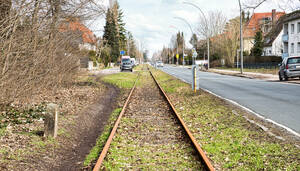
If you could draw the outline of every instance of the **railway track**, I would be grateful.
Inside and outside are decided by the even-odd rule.
[[[185,170],[189,169],[196,170],[214,170],[209,160],[183,121],[178,114],[164,91],[156,80],[151,71],[144,71],[139,75],[132,88],[120,114],[103,149],[93,170],[96,171],[116,168],[127,169],[139,169],[164,170],[168,169]],[[136,85],[139,81],[139,86]]]

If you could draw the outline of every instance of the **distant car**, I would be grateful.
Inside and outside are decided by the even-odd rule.
[[[156,64],[157,67],[163,67],[164,66],[163,62],[159,61],[157,61]]]
[[[300,79],[300,56],[298,57],[288,57],[283,59],[282,63],[279,64],[280,68],[279,69],[278,75],[279,73],[279,80],[282,81],[284,79],[286,81],[290,78],[294,78],[299,77]]]
[[[120,67],[121,72],[125,70],[130,70],[132,73],[133,69],[133,64],[132,66],[131,59],[129,58],[122,58],[121,64]]]

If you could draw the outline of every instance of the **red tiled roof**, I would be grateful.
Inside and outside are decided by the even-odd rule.
[[[271,18],[272,16],[272,12],[267,12],[269,13],[254,13],[252,16],[244,29],[244,36],[247,37],[254,37],[256,32],[260,29],[260,26],[259,21],[264,18]],[[275,15],[275,21],[276,21],[282,16],[286,14],[283,12],[276,12]]]
[[[78,21],[67,21],[65,25],[64,23],[60,28],[60,31],[64,32],[65,31],[71,30],[72,31],[80,31],[82,34],[82,38],[84,43],[88,43],[92,44],[96,43],[96,38],[92,31]]]

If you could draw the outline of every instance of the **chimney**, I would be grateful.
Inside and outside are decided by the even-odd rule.
[[[272,24],[275,25],[276,21],[276,9],[272,9]]]

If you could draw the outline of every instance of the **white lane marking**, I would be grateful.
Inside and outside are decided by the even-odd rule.
[[[240,107],[245,110],[253,114],[259,118],[261,118],[261,119],[276,125],[286,130],[292,134],[296,136],[300,137],[300,134],[290,128],[287,127],[270,119],[263,116],[244,106],[240,104],[239,103],[229,99],[225,98],[210,91],[204,88],[200,88],[203,90],[217,97],[227,101],[235,105]],[[180,80],[189,84],[191,84],[185,80],[181,79],[182,78],[177,78],[175,74],[169,74],[173,76],[174,76],[178,79],[180,79]]]
[[[245,110],[257,116],[257,117],[262,119],[266,121],[276,125],[286,130],[296,136],[300,137],[300,134],[293,130],[283,125],[272,120],[261,115],[246,107],[232,100],[225,98],[214,93],[206,89],[202,88],[205,91],[217,97],[227,101],[235,105],[240,107]]]

